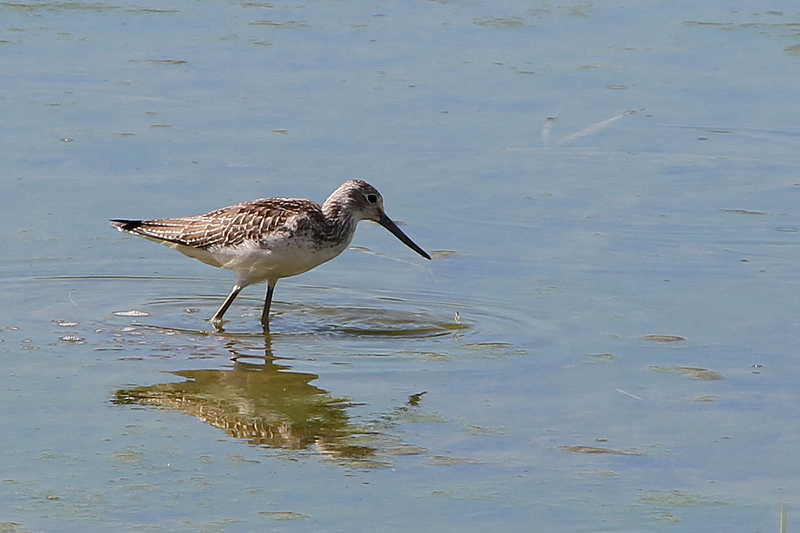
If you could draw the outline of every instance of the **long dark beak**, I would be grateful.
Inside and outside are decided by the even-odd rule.
[[[388,230],[402,242],[423,257],[429,260],[431,259],[430,255],[417,245],[383,212],[378,223]]]

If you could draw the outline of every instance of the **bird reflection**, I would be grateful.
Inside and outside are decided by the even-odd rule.
[[[390,444],[390,437],[353,423],[346,412],[353,404],[344,398],[338,398],[309,383],[319,377],[314,374],[294,371],[274,357],[269,346],[264,357],[244,356],[231,348],[233,368],[202,370],[186,370],[170,372],[186,380],[178,383],[167,383],[117,390],[113,402],[117,404],[135,404],[168,408],[184,412],[224,431],[232,437],[245,440],[250,444],[290,450],[313,449],[334,459],[356,466],[384,466],[388,464],[379,451],[398,444]]]

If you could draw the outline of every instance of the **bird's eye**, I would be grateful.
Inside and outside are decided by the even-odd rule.
[[[370,204],[375,204],[377,201],[377,195],[373,194],[368,194],[366,198]]]

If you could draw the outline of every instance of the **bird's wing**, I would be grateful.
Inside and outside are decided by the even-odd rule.
[[[269,198],[250,201],[223,208],[198,216],[145,220],[111,220],[112,224],[120,230],[140,235],[152,239],[171,242],[202,249],[235,246],[247,241],[263,241],[265,236],[286,231],[292,231],[310,217],[323,217],[319,204],[303,199]]]

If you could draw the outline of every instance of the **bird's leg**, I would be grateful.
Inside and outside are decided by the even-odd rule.
[[[211,319],[212,324],[218,326],[222,324],[223,320],[223,316],[234,300],[238,295],[243,288],[243,287],[238,284],[235,284],[232,290],[223,303]]]
[[[267,285],[267,289],[264,306],[261,319],[261,322],[265,329],[269,328],[268,327],[269,321],[269,314],[275,285],[277,282],[277,280],[268,280]]]

